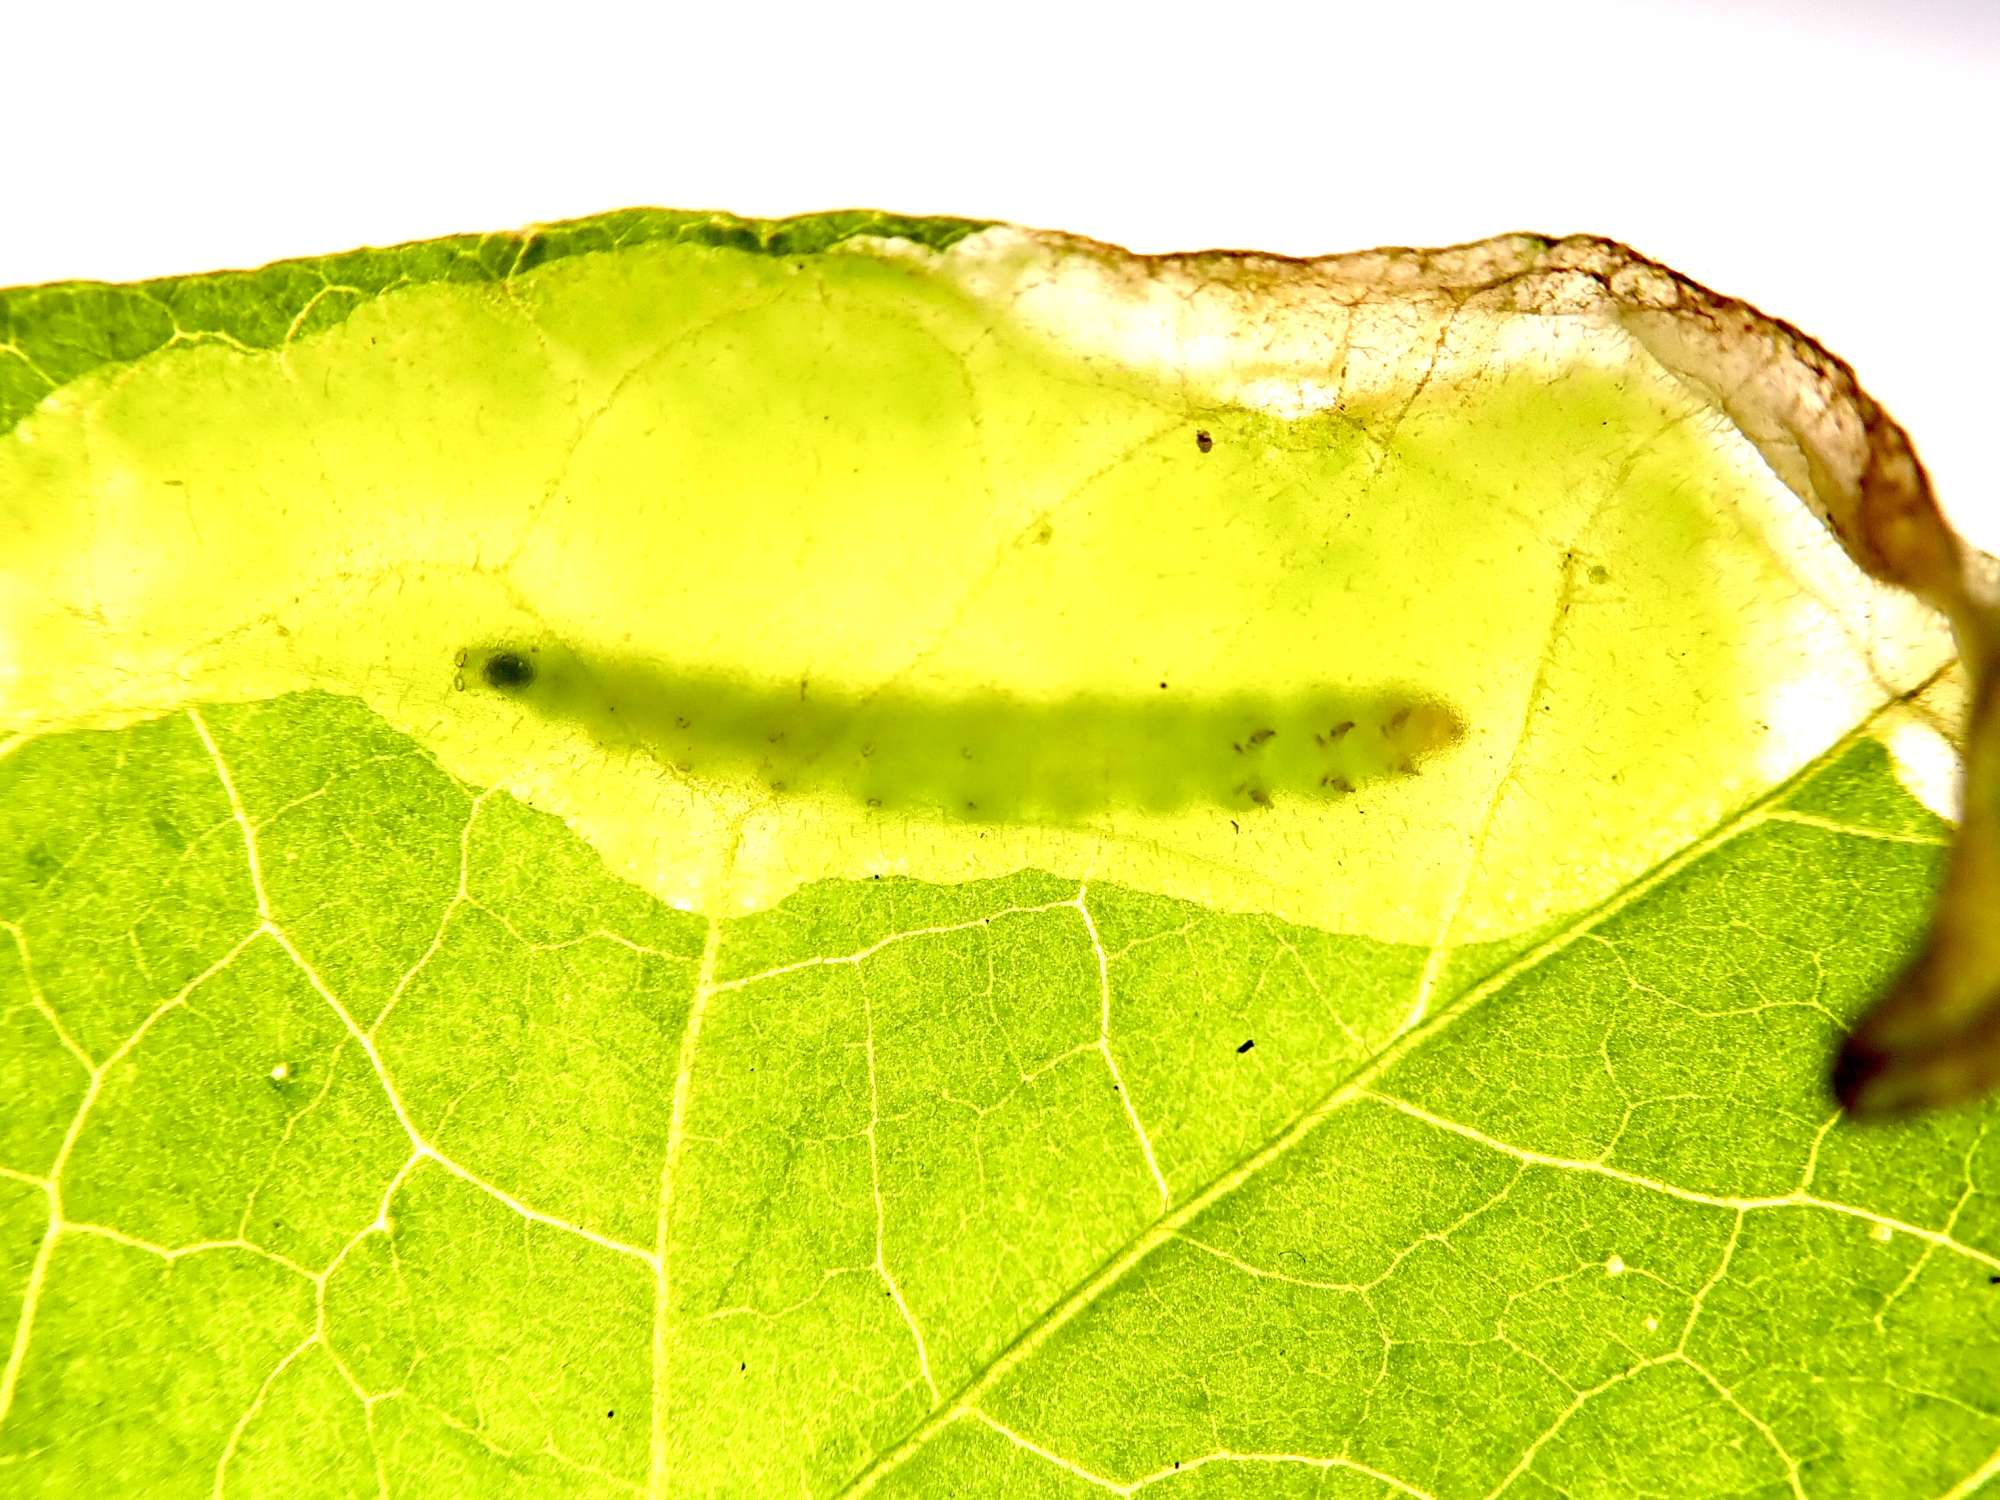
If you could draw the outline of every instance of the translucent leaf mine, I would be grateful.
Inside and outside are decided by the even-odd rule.
[[[75,285],[0,292],[0,1324],[0,1487],[17,1494],[715,1494],[1966,1495],[2000,1470],[2000,1147],[1984,1092],[2000,1072],[2000,631],[1995,569],[1945,529],[1908,442],[1833,358],[1795,331],[1602,240],[1510,237],[1438,252],[1150,257],[1007,226],[849,214],[775,223],[643,212],[127,288]]]

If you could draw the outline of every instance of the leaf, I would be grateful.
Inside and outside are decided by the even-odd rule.
[[[1865,1106],[1976,1089],[1994,822],[1990,577],[1941,524],[1903,434],[1804,337],[1602,241],[1529,239],[1303,262],[1230,255],[1150,258],[1011,228],[850,214],[780,223],[641,213],[134,288],[34,288],[0,295],[0,493],[15,540],[4,575],[0,875],[0,1263],[0,1459],[20,1493],[684,1493],[1965,1494],[2000,1468],[2000,1157],[1990,1104],[1859,1124],[1826,1095],[1834,1048],[1885,987],[1901,984],[1843,1078]],[[1959,713],[1972,721],[1963,809],[1951,801]]]

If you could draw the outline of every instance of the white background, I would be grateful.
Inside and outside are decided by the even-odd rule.
[[[1541,0],[1515,5],[1393,0],[1301,7],[1246,4],[926,3],[609,7],[568,0],[526,8],[405,4],[151,6],[130,12],[53,0],[10,8],[6,21],[7,170],[0,177],[0,286],[72,278],[136,279],[654,204],[771,215],[850,206],[1016,220],[1154,250],[1234,246],[1307,254],[1385,244],[1447,244],[1514,229],[1605,234],[1799,325],[1844,357],[1914,436],[1949,513],[1980,544],[2000,551],[2000,492],[1989,450],[2000,433],[2000,299],[1993,293],[2000,145],[2000,0]]]

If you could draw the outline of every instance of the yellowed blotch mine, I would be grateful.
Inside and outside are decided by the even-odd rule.
[[[1395,940],[1444,945],[1505,936],[1602,899],[1803,765],[1951,657],[1951,641],[1924,605],[1861,574],[1737,421],[1629,327],[1603,265],[1537,240],[1301,263],[1218,255],[1143,260],[1080,240],[999,228],[936,251],[887,240],[791,258],[665,243],[566,258],[497,284],[410,286],[272,354],[181,346],[63,387],[0,443],[0,488],[19,520],[0,605],[5,726],[29,733],[313,686],[358,695],[470,783],[503,787],[565,818],[621,872],[677,904],[712,911],[767,906],[808,880],[899,871],[951,881],[1035,866]],[[500,650],[565,662],[558,699],[497,690],[477,669]]]

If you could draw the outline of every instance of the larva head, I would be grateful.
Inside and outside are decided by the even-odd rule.
[[[501,691],[510,691],[531,686],[537,673],[531,657],[521,652],[503,648],[488,654],[480,667],[480,675],[487,685]]]

